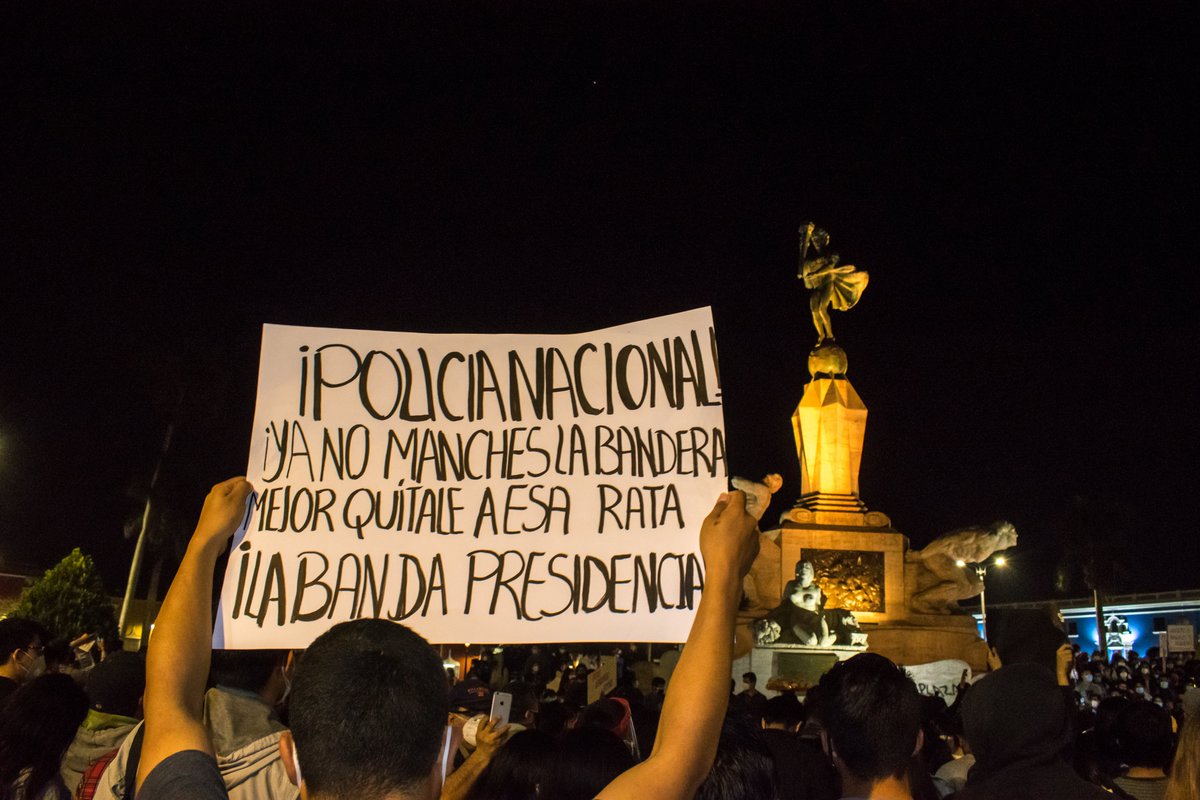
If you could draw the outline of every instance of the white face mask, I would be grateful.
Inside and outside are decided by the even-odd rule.
[[[26,680],[31,681],[39,677],[46,672],[46,664],[44,654],[31,657],[27,657],[30,659],[22,666],[26,674]]]

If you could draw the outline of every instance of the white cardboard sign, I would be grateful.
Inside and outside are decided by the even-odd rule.
[[[684,641],[704,582],[697,537],[700,523],[728,482],[722,409],[711,309],[705,308],[581,335],[418,334],[264,325],[257,400],[247,476],[257,491],[227,565],[214,644],[228,648],[301,648],[337,622],[369,616],[400,621],[436,642]]]
[[[921,695],[944,697],[949,704],[957,695],[960,682],[965,679],[969,684],[972,677],[970,666],[967,662],[956,659],[947,659],[933,662],[905,667],[906,672],[911,676]]]
[[[1167,640],[1167,652],[1173,654],[1195,652],[1196,646],[1195,627],[1190,624],[1173,624],[1167,626],[1166,636]]]

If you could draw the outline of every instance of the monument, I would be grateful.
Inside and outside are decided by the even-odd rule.
[[[974,619],[959,608],[956,601],[977,595],[982,587],[972,565],[1017,542],[1011,525],[1001,524],[992,529],[968,528],[944,535],[919,552],[910,550],[908,538],[893,527],[887,514],[867,508],[860,493],[859,476],[868,409],[849,381],[847,353],[834,341],[829,309],[852,309],[868,285],[868,275],[829,252],[830,235],[810,222],[800,228],[800,278],[810,291],[810,309],[818,340],[806,359],[810,377],[791,420],[801,469],[800,495],[794,506],[782,514],[778,528],[762,531],[760,554],[745,582],[745,599],[739,616],[734,673],[753,671],[771,676],[767,689],[805,688],[833,663],[865,648],[906,666],[950,659],[965,661],[975,670],[986,669],[987,647],[978,636]],[[782,488],[780,476],[771,474],[758,483],[735,478],[734,485],[752,494],[752,511],[761,519],[772,494]]]

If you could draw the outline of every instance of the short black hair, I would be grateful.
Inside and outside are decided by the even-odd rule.
[[[773,757],[759,730],[751,725],[750,721],[729,716],[725,721],[720,735],[716,756],[712,767],[695,795],[695,800],[756,800],[776,797],[775,770]]]
[[[832,666],[808,696],[807,701],[826,732],[832,748],[850,773],[862,780],[875,782],[891,777],[900,778],[904,776],[915,748],[922,719],[921,701],[913,680],[899,667],[879,654],[862,653]]]
[[[757,675],[753,672],[747,672],[743,674],[742,681],[757,684]]]
[[[805,720],[805,707],[794,694],[782,694],[771,698],[766,702],[762,720],[768,725],[781,724],[788,728],[794,728],[803,724]]]
[[[338,624],[316,639],[299,660],[293,684],[289,719],[304,778],[311,793],[362,796],[410,791],[428,777],[436,760],[448,714],[448,701],[441,659],[422,637],[403,625],[379,619],[362,619]]]
[[[589,725],[569,731],[559,738],[558,758],[552,769],[548,785],[543,787],[542,796],[559,800],[592,800],[616,777],[634,766],[636,762],[624,742],[614,734],[601,728]]]
[[[539,703],[538,694],[533,685],[523,681],[511,681],[500,690],[512,696],[510,713],[513,720],[522,718],[528,711],[536,715],[539,710]]]
[[[289,651],[274,649],[242,650],[229,650],[219,649],[213,651],[208,681],[212,684],[258,693],[266,686],[274,670],[284,665]]]
[[[1141,767],[1165,769],[1171,759],[1174,741],[1170,713],[1150,701],[1139,700],[1128,703],[1118,714],[1115,727],[1115,735],[1121,760],[1133,767]]]
[[[48,644],[51,637],[46,629],[39,623],[31,619],[16,617],[8,617],[0,620],[0,662],[7,661],[14,651],[26,649],[37,637],[41,639],[44,644]]]

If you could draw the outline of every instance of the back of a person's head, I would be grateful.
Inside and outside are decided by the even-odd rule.
[[[709,773],[695,795],[695,800],[771,800],[777,796],[776,792],[773,756],[763,739],[761,731],[747,720],[729,716],[725,721],[720,735],[716,757]]]
[[[514,734],[496,753],[467,793],[466,800],[532,800],[544,796],[542,788],[547,786],[557,757],[558,744],[552,736],[535,730],[526,730]]]
[[[575,727],[596,727],[612,733],[619,737],[624,736],[630,724],[630,709],[628,705],[616,698],[609,697],[600,699],[581,710],[575,722]]]
[[[536,716],[539,709],[539,701],[537,691],[533,685],[523,681],[511,681],[500,690],[511,695],[510,718],[513,722],[520,722],[528,712]]]
[[[1035,663],[1054,671],[1057,663],[1057,649],[1069,641],[1066,633],[1058,623],[1058,614],[1048,607],[1043,609],[1000,609],[988,614],[988,640],[995,649],[1003,667],[1021,663]]]
[[[364,619],[338,624],[315,640],[300,659],[293,682],[289,719],[304,780],[310,794],[347,797],[369,797],[412,790],[431,774],[447,719],[448,707],[442,661],[424,639],[406,627],[385,620]]]
[[[625,743],[615,734],[594,726],[587,726],[568,731],[559,739],[558,757],[551,775],[551,779],[541,796],[557,800],[591,800],[616,777],[634,766],[634,759]]]
[[[806,699],[811,713],[818,719],[828,738],[832,749],[848,771],[861,780],[876,782],[889,777],[903,777],[916,746],[922,715],[920,696],[911,678],[900,668],[881,655],[864,653],[834,665],[821,679]]]
[[[763,720],[767,726],[782,725],[788,729],[794,729],[802,726],[805,720],[805,708],[802,702],[794,695],[785,695],[781,694],[771,698],[766,702]]]
[[[1169,774],[1164,800],[1195,800],[1198,786],[1200,788],[1200,715],[1193,715],[1187,716],[1181,728],[1173,762]]]
[[[69,675],[51,672],[41,676],[20,687],[8,699],[0,716],[0,790],[5,792],[23,775],[26,797],[34,798],[58,772],[62,757],[87,713],[88,701],[85,693]]]
[[[989,674],[973,685],[962,706],[964,733],[976,758],[976,769],[981,775],[1016,763],[1033,763],[1056,759],[1070,740],[1072,727],[1067,705],[1053,672],[1037,663],[1020,663],[1005,666]]]
[[[245,691],[259,693],[265,688],[274,671],[286,663],[288,651],[272,649],[230,650],[219,649],[213,651],[209,675],[209,681],[212,685],[238,689]]]
[[[119,651],[108,656],[90,671],[87,682],[87,691],[90,707],[99,712],[129,717],[140,716],[140,704],[146,684],[145,662],[138,653]]]
[[[14,651],[20,650],[30,645],[35,638],[41,638],[43,644],[48,643],[49,636],[45,628],[33,620],[17,617],[7,617],[0,620],[0,663],[7,661],[12,655]]]
[[[1151,702],[1138,700],[1127,704],[1118,715],[1115,728],[1115,737],[1121,760],[1130,766],[1165,769],[1170,762],[1174,741],[1170,714],[1162,708]]]

